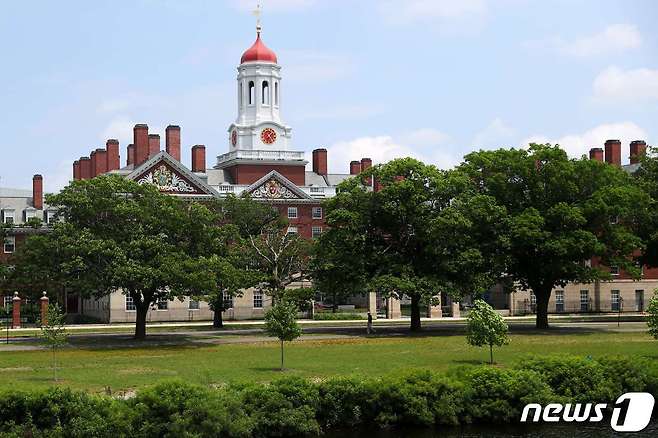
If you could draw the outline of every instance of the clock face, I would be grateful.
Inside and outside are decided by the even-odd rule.
[[[262,142],[266,144],[271,144],[275,142],[277,137],[277,135],[275,131],[271,128],[266,128],[264,129],[263,129],[260,135]]]
[[[234,129],[231,133],[231,137],[230,139],[232,146],[236,146],[237,142],[237,131],[235,130]]]

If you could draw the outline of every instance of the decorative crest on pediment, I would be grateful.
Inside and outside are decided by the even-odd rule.
[[[161,164],[151,169],[136,181],[140,184],[151,184],[155,186],[162,192],[187,193],[192,193],[197,192],[197,189],[170,169],[165,164]]]
[[[298,199],[299,197],[294,193],[290,189],[274,178],[271,178],[252,191],[250,195],[254,198],[275,199]]]

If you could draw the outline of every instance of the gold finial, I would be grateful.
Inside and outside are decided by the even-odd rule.
[[[262,12],[262,8],[260,4],[260,2],[258,2],[255,9],[252,12],[254,16],[255,16],[257,21],[256,26],[257,34],[260,35],[261,31],[261,23],[260,19]]]

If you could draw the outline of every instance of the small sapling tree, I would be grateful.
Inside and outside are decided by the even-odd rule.
[[[58,304],[48,306],[47,317],[47,322],[41,326],[41,334],[44,344],[51,349],[52,353],[53,376],[55,381],[57,381],[57,360],[56,353],[59,348],[66,344],[68,336],[65,326],[65,317]]]
[[[490,347],[490,364],[493,364],[493,346],[501,346],[509,343],[508,332],[508,326],[500,314],[499,314],[488,304],[485,301],[477,299],[474,304],[468,316],[467,341],[470,345],[481,347],[487,345]]]
[[[651,299],[647,308],[647,324],[649,329],[649,333],[656,339],[658,339],[658,289],[655,290],[654,295]]]
[[[301,335],[302,331],[296,319],[298,310],[293,301],[281,300],[265,313],[265,330],[269,337],[276,337],[279,339],[281,348],[281,371],[284,371],[284,341],[290,342],[297,338]]]

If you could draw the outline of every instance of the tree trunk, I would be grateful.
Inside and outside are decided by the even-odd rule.
[[[283,371],[284,371],[284,341],[282,340],[280,341],[281,345],[281,365],[280,370]]]
[[[147,303],[140,303],[136,305],[136,321],[134,339],[141,340],[145,339],[146,335],[146,319],[149,307]]]
[[[421,322],[420,301],[420,297],[417,295],[413,295],[411,298],[411,320],[410,331],[417,331],[421,330]]]
[[[536,297],[536,329],[545,329],[549,328],[548,319],[548,303],[550,298],[551,292],[551,288],[545,289],[538,288],[533,290]]]
[[[220,293],[217,300],[213,306],[213,328],[223,328],[223,319],[222,314],[224,307],[223,299],[223,295],[224,294]]]
[[[490,363],[492,366],[494,362],[493,361],[493,344],[490,344]]]

